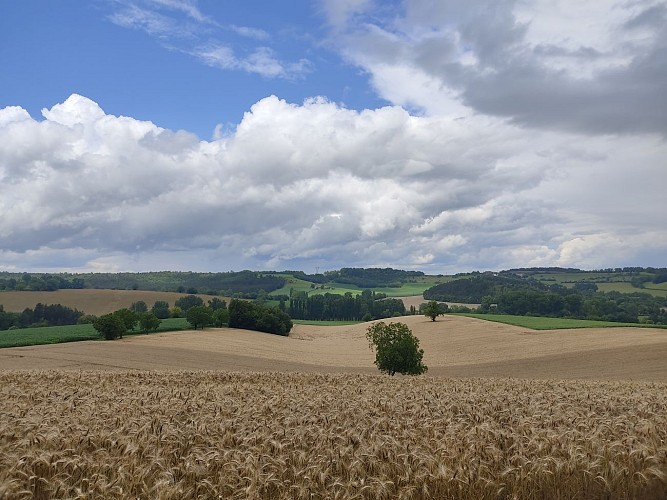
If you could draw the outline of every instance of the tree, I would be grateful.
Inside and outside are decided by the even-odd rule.
[[[422,311],[426,317],[429,317],[435,323],[437,316],[444,314],[447,308],[447,304],[441,304],[435,300],[431,300],[423,307]]]
[[[193,306],[188,309],[186,315],[187,320],[193,327],[196,330],[199,325],[203,329],[207,325],[212,322],[212,313],[210,309],[204,306]]]
[[[237,299],[230,300],[229,311],[229,326],[235,328],[246,329],[287,336],[291,330],[293,326],[290,316],[276,307],[269,307],[263,304],[259,304]]]
[[[141,301],[133,302],[131,305],[129,309],[134,312],[139,314],[144,313],[148,311],[147,305],[144,301],[140,300]]]
[[[221,327],[229,324],[229,312],[226,308],[224,309],[218,309],[213,311],[212,318],[213,325],[217,327]]]
[[[115,311],[113,314],[122,320],[125,326],[126,330],[127,331],[135,330],[134,329],[138,321],[138,315],[134,312],[126,308]]]
[[[161,321],[154,313],[150,312],[145,312],[140,316],[139,321],[141,328],[144,332],[155,331],[160,327]]]
[[[125,324],[121,318],[113,312],[99,317],[93,322],[93,326],[106,340],[112,340],[118,337],[122,338],[123,333],[127,331]]]
[[[405,323],[390,323],[378,322],[368,327],[366,335],[370,348],[376,351],[375,363],[380,371],[393,375],[397,373],[412,375],[424,374],[428,368],[422,362],[424,351],[419,348],[419,341]]]
[[[169,303],[165,301],[156,301],[150,311],[159,319],[165,319],[170,317]]]
[[[216,311],[220,309],[226,309],[227,307],[226,301],[222,300],[217,297],[214,297],[214,298],[208,301],[208,306],[212,311]]]
[[[175,301],[175,307],[181,308],[181,310],[186,311],[192,307],[199,306],[203,306],[204,304],[203,299],[193,294],[189,294],[180,298]]]

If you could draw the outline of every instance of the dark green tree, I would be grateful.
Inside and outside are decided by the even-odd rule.
[[[122,320],[125,326],[126,330],[127,331],[135,330],[134,329],[139,319],[138,315],[134,312],[129,309],[126,308],[115,311],[113,314]]]
[[[147,304],[143,301],[139,300],[141,301],[133,302],[131,305],[129,309],[134,312],[139,314],[144,313],[148,311]]]
[[[97,332],[107,340],[112,340],[118,337],[122,338],[123,334],[127,331],[125,324],[121,318],[113,312],[99,317],[93,322],[93,326]]]
[[[422,362],[424,351],[419,348],[419,341],[405,323],[390,323],[378,322],[368,327],[366,335],[370,348],[375,350],[376,354],[375,364],[380,371],[393,375],[397,373],[412,375],[424,374],[428,368]]]
[[[169,303],[165,301],[156,301],[150,311],[159,319],[165,319],[170,317]]]
[[[186,313],[186,319],[193,327],[196,330],[199,325],[203,329],[207,325],[212,324],[212,313],[210,309],[204,306],[193,306],[188,309]]]
[[[422,311],[425,316],[430,318],[435,323],[437,316],[445,314],[448,307],[447,304],[441,304],[434,300],[430,301],[423,307]]]
[[[147,332],[154,332],[160,327],[161,321],[154,313],[150,312],[146,312],[140,315],[139,322],[142,331]]]
[[[226,308],[224,309],[218,309],[213,312],[212,317],[212,321],[214,326],[219,327],[225,326],[229,324],[229,312]]]
[[[180,298],[175,301],[175,307],[181,308],[181,310],[186,311],[192,307],[199,306],[203,306],[204,304],[203,299],[193,294],[189,294]]]
[[[226,301],[224,300],[219,299],[218,297],[214,297],[214,298],[208,301],[208,306],[212,311],[216,311],[220,309],[226,309],[227,307]]]

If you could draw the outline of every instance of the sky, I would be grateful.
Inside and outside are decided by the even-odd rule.
[[[592,269],[631,266],[667,267],[667,0],[467,0],[292,0],[288,2],[209,0],[0,0],[0,271],[65,272],[300,270],[311,273],[348,267],[389,267],[419,270],[431,274],[546,266]]]

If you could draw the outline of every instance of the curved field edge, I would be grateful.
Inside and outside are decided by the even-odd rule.
[[[586,320],[529,316],[523,316],[499,314],[465,313],[454,313],[455,315],[473,318],[527,328],[534,330],[555,330],[568,329],[591,328],[617,328],[621,327],[644,328],[658,328],[667,329],[666,325],[660,325],[633,323],[626,323],[606,321]]]
[[[666,498],[667,489],[667,384],[546,380],[405,378],[362,375],[208,372],[98,372],[24,371],[0,374],[0,497],[5,498],[226,498],[589,498]]]
[[[0,331],[0,348],[22,347],[83,341],[88,340],[102,340],[100,335],[93,327],[91,323],[81,325],[70,325],[47,327],[26,328],[22,329]],[[158,330],[147,334],[187,330],[192,327],[185,318],[170,318],[162,320]],[[136,331],[129,331],[124,336],[144,335],[144,332]]]

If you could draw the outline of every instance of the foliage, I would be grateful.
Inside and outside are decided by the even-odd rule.
[[[55,291],[61,289],[79,289],[84,288],[84,281],[79,278],[67,275],[55,274],[31,274],[29,273],[15,274],[4,272],[0,274],[0,290],[33,291]]]
[[[135,327],[138,322],[139,318],[137,314],[129,309],[125,308],[116,311],[112,314],[118,317],[122,321],[125,326],[126,331],[132,331]]]
[[[233,328],[247,329],[287,336],[291,330],[293,325],[290,316],[277,308],[238,299],[231,299],[229,306],[229,326]]]
[[[174,272],[170,271],[137,273],[83,273],[76,276],[85,281],[87,288],[114,289],[133,289],[171,291],[204,290],[212,292],[227,291],[236,294],[254,295],[261,289],[271,292],[285,286],[285,278],[269,274],[245,270],[240,272],[214,273]]]
[[[227,307],[226,301],[224,300],[219,299],[218,297],[214,297],[208,301],[208,307],[213,311],[215,311],[221,309],[226,309]]]
[[[595,283],[580,283],[570,289],[558,283],[546,285],[533,279],[505,273],[497,276],[489,273],[485,273],[435,286],[425,292],[424,296],[428,298],[465,302],[480,298],[480,312],[495,312],[513,315],[539,316],[635,323],[646,321],[656,324],[667,324],[667,316],[661,309],[664,300],[645,293],[596,292],[597,287]]]
[[[125,323],[120,315],[111,312],[110,314],[102,315],[94,321],[93,326],[96,331],[107,340],[113,340],[118,337],[122,338],[123,334],[128,330]]]
[[[432,300],[425,304],[421,311],[424,315],[430,319],[435,322],[438,315],[444,315],[448,307],[447,304],[442,304],[437,301]]]
[[[198,306],[193,306],[188,309],[186,313],[186,319],[193,327],[196,330],[199,325],[203,329],[207,325],[209,325],[212,321],[212,311],[208,308],[199,304]]]
[[[142,300],[140,300],[132,303],[129,309],[134,312],[139,314],[148,312],[147,304]]]
[[[155,301],[154,305],[152,306],[151,311],[158,319],[165,319],[170,317],[171,315],[169,307],[169,303],[165,301]]]
[[[349,292],[343,295],[327,293],[310,295],[306,292],[301,291],[292,293],[290,297],[289,310],[290,317],[297,319],[333,321],[359,321],[365,318],[372,319],[379,319],[404,315],[406,311],[402,300],[393,298],[387,298],[385,294],[381,294],[370,290],[365,290],[356,296]]]
[[[514,275],[508,275],[502,276],[491,273],[474,273],[470,276],[439,284],[426,290],[423,295],[425,299],[429,300],[471,303],[480,303],[485,296],[493,296],[500,292],[504,291],[520,289],[546,289],[545,285],[533,280],[524,279]]]
[[[400,322],[387,324],[379,322],[368,327],[366,335],[370,348],[375,350],[376,354],[375,364],[380,371],[393,375],[397,373],[412,375],[424,374],[428,368],[422,361],[424,350],[419,348],[419,341],[406,324]]]
[[[139,320],[140,328],[145,332],[152,332],[157,331],[161,323],[161,321],[154,313],[150,312],[145,312],[139,316]]]
[[[81,311],[58,304],[48,305],[39,303],[33,308],[26,308],[20,313],[6,312],[0,304],[0,330],[6,330],[10,328],[21,328],[47,326],[57,326],[78,324],[79,319],[84,315]]]
[[[424,276],[424,272],[414,271],[406,271],[389,268],[343,268],[338,271],[332,271],[325,274],[330,281],[347,284],[352,284],[364,288],[391,287],[400,287],[402,282],[406,282]]]
[[[175,301],[175,306],[181,309],[182,311],[186,312],[192,307],[205,305],[202,298],[192,294],[190,294],[180,298]]]
[[[218,327],[227,326],[229,323],[229,311],[226,307],[221,309],[217,309],[213,311],[212,316],[212,321],[214,326]]]

